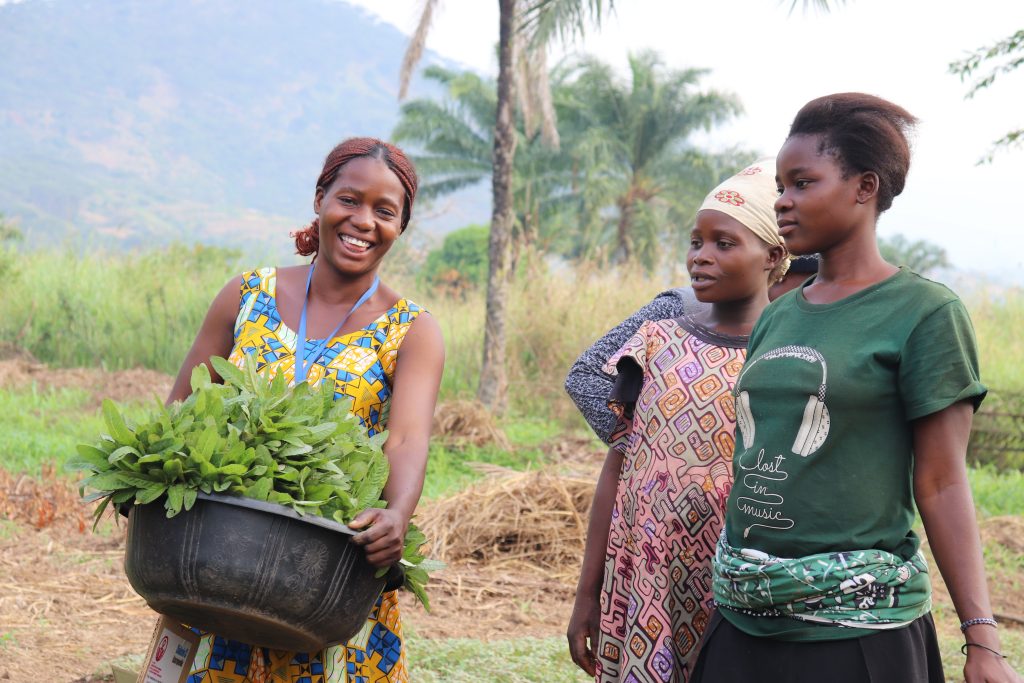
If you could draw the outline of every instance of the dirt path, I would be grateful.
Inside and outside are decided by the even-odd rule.
[[[46,680],[54,683],[92,681],[91,676],[109,673],[111,663],[124,662],[144,652],[156,617],[130,588],[123,574],[124,528],[105,523],[97,533],[81,532],[73,517],[59,517],[51,526],[39,531],[28,521],[0,521],[0,576],[4,576],[4,589],[0,595],[0,681],[19,683]],[[572,587],[567,580],[551,580],[548,572],[524,569],[500,570],[486,565],[458,564],[446,570],[430,588],[433,610],[429,614],[402,594],[407,630],[422,638],[472,638],[485,640],[525,636],[545,637],[562,635],[571,608]],[[1019,565],[1024,555],[1024,517],[1001,517],[984,521],[981,534],[990,553],[1002,553],[1008,560],[989,575],[995,605],[1007,628],[1021,628],[1024,623],[1013,623],[1024,614],[1024,588],[1020,581]],[[940,632],[956,636],[956,620],[952,609],[941,609],[937,621]],[[945,587],[934,573],[935,601],[939,607],[951,607]]]
[[[105,524],[97,534],[57,528],[37,530],[25,523],[5,522],[0,527],[0,575],[5,577],[0,606],[0,681],[19,683],[46,681],[56,683],[76,681],[87,675],[109,673],[112,664],[144,653],[156,617],[130,587],[123,573],[124,531]],[[562,634],[571,604],[571,586],[548,583],[539,572],[508,573],[471,566],[454,566],[429,588],[434,610],[429,614],[402,593],[406,628],[420,637],[489,639],[528,635],[542,637]]]
[[[131,401],[149,401],[155,398],[162,400],[167,396],[173,383],[173,378],[166,374],[141,368],[111,372],[95,368],[56,368],[45,365],[23,355],[0,360],[0,388],[22,388],[34,385],[40,389],[59,388],[81,389],[90,393],[94,404],[98,406],[105,397],[120,403]],[[0,349],[1,359],[4,350]]]
[[[156,617],[130,587],[122,569],[125,529],[106,522],[92,533],[89,510],[79,502],[78,493],[68,480],[48,470],[41,479],[11,475],[0,468],[0,638],[0,682],[87,682],[109,673],[111,663],[126,663],[145,652]],[[532,568],[524,562],[494,564],[456,561],[429,587],[433,610],[429,614],[405,593],[401,596],[406,629],[418,637],[491,639],[524,636],[546,637],[563,634],[573,595],[571,572],[560,571],[553,581],[549,568]],[[144,400],[167,394],[172,378],[143,369],[110,373],[94,369],[54,369],[23,356],[0,358],[0,388],[68,386],[89,391],[96,406],[107,396],[118,402]],[[443,415],[438,433],[494,439],[493,425],[466,408],[457,406]],[[569,440],[555,449],[562,460],[589,459],[586,440]],[[525,498],[518,505],[533,507]]]
[[[40,479],[20,475],[13,476],[0,468],[0,574],[4,584],[0,596],[0,681],[61,683],[89,681],[94,674],[109,674],[111,663],[127,664],[146,650],[156,616],[134,592],[122,572],[126,526],[107,519],[93,532],[87,508],[80,503],[77,491],[68,480],[49,472]],[[454,563],[429,586],[433,609],[429,614],[406,594],[401,595],[406,628],[418,637],[494,639],[528,635],[538,638],[563,634],[572,601],[572,572],[557,572],[553,580],[550,568],[539,569],[522,562],[491,562],[487,563],[466,561]]]

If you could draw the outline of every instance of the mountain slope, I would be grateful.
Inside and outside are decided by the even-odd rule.
[[[337,141],[354,134],[387,137],[398,118],[396,95],[400,62],[407,38],[394,28],[338,0],[80,0],[33,0],[0,7],[0,211],[18,222],[33,244],[71,237],[111,246],[135,246],[178,240],[212,242],[278,242],[281,234],[311,218],[313,186],[324,156]],[[421,84],[414,84],[412,96],[425,94]]]

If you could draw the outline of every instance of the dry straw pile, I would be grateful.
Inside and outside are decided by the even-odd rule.
[[[432,541],[431,555],[448,563],[484,565],[509,571],[538,571],[557,581],[575,581],[583,554],[588,513],[593,497],[596,477],[568,475],[552,467],[525,472],[487,466],[484,479],[447,498],[423,505],[416,521]]]
[[[432,429],[432,439],[443,444],[457,447],[495,445],[508,451],[511,447],[505,434],[498,426],[492,414],[480,402],[464,400],[454,400],[440,403],[435,410]]]

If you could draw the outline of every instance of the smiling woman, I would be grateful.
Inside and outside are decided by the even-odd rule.
[[[368,561],[379,568],[389,567],[400,559],[406,531],[422,490],[431,422],[445,359],[439,326],[426,311],[380,282],[377,274],[381,261],[409,224],[418,181],[413,166],[399,148],[372,138],[352,138],[338,145],[327,157],[316,185],[313,207],[317,217],[308,227],[294,234],[298,254],[314,257],[310,266],[263,268],[232,279],[217,295],[184,362],[168,401],[184,399],[189,393],[189,378],[193,367],[204,362],[217,380],[209,358],[220,355],[241,366],[248,355],[255,355],[258,369],[285,376],[290,383],[330,381],[336,397],[351,397],[353,410],[371,435],[387,429],[389,436],[383,447],[391,472],[383,493],[387,508],[363,510],[349,526],[362,531],[353,541],[365,547]],[[364,627],[351,642],[310,653],[278,652],[205,632],[190,680],[229,683],[337,683],[350,680],[407,681],[408,676],[397,595],[392,590],[379,598]]]

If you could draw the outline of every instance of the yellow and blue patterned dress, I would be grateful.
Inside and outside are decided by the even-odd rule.
[[[204,633],[187,683],[395,683],[409,681],[396,592],[387,592],[378,600],[362,630],[350,642],[313,653],[275,651],[234,641]],[[362,329],[333,338],[321,359],[309,369],[308,380],[311,384],[324,380],[334,383],[335,397],[348,396],[353,400],[352,409],[372,435],[386,428],[392,383],[398,350],[409,328],[423,309],[402,297],[388,311]],[[276,303],[276,268],[266,268],[243,274],[240,309],[234,328],[234,346],[228,359],[240,365],[247,354],[255,354],[259,368],[270,367],[273,373],[283,373],[292,382],[297,334],[282,322]],[[307,340],[308,347],[318,340]]]

